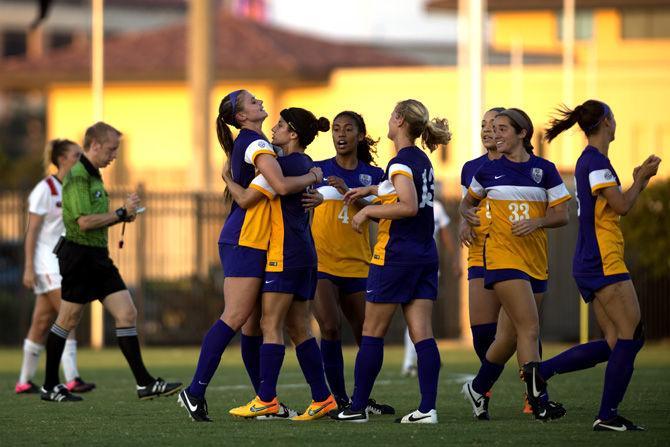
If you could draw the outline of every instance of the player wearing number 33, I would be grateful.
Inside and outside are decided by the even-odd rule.
[[[330,414],[336,421],[367,422],[368,416],[365,411],[372,388],[383,363],[383,340],[397,306],[401,305],[418,357],[418,375],[421,396],[419,408],[396,421],[404,423],[437,423],[436,399],[440,365],[440,355],[433,335],[431,322],[433,303],[437,296],[438,255],[433,235],[434,224],[433,199],[433,168],[427,155],[415,145],[416,138],[421,138],[423,146],[433,151],[441,144],[447,144],[451,137],[446,120],[438,119],[429,120],[428,109],[417,100],[406,100],[398,103],[392,113],[388,125],[388,138],[392,140],[397,154],[389,163],[381,184],[377,187],[353,188],[345,194],[345,203],[373,194],[378,195],[381,206],[367,205],[352,218],[352,226],[359,230],[368,219],[380,219],[377,242],[374,248],[366,289],[366,308],[360,347],[356,360],[354,375],[355,383],[351,407]]]
[[[465,383],[463,389],[466,399],[470,401],[477,419],[486,419],[485,396],[502,372],[505,364],[516,350],[522,369],[522,376],[527,385],[528,400],[536,419],[544,420],[560,418],[566,412],[560,405],[549,401],[544,381],[536,370],[540,359],[538,342],[539,322],[536,302],[546,290],[548,275],[546,228],[564,226],[568,221],[567,202],[570,196],[554,164],[533,154],[531,140],[533,128],[530,118],[523,110],[511,108],[498,113],[494,121],[494,128],[497,151],[503,156],[484,164],[474,176],[461,205],[461,213],[472,226],[480,225],[476,207],[483,198],[488,198],[491,217],[484,244],[485,288],[494,290],[505,311],[500,313],[495,339],[487,351],[479,372],[473,381]]]

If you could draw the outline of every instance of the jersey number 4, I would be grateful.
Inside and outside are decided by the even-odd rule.
[[[423,208],[426,206],[433,207],[434,189],[434,173],[432,167],[429,172],[425,169],[423,170],[422,177],[422,190],[421,201],[419,204],[419,208]]]
[[[349,222],[348,209],[348,205],[344,205],[341,210],[337,217],[337,219],[341,221],[344,224],[348,224]]]
[[[508,218],[511,222],[515,222],[521,220],[530,218],[529,213],[529,204],[525,202],[516,203],[518,202],[513,202],[508,205],[508,209],[509,209],[511,213]]]

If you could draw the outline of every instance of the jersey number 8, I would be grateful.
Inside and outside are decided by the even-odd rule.
[[[521,220],[530,218],[529,213],[529,204],[525,202],[517,203],[518,202],[513,202],[508,205],[508,209],[509,209],[511,213],[507,218],[512,222],[516,222]]]

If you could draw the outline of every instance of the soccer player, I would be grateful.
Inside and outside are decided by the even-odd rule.
[[[484,288],[484,243],[486,232],[490,223],[490,211],[487,198],[483,198],[479,205],[478,216],[480,220],[480,226],[470,226],[466,219],[461,219],[459,233],[461,242],[468,248],[468,280],[469,314],[474,348],[479,360],[483,362],[487,351],[495,337],[500,306],[494,291]],[[494,130],[494,122],[496,115],[506,109],[500,107],[496,107],[487,111],[482,118],[481,127],[481,138],[482,144],[486,150],[485,154],[464,164],[461,173],[462,198],[467,195],[467,191],[474,175],[486,162],[500,158],[500,154],[497,151]],[[484,419],[488,417],[489,392],[484,396],[484,407],[486,411],[477,417]]]
[[[219,239],[219,251],[224,273],[224,311],[204,337],[196,370],[191,385],[180,393],[178,401],[195,421],[210,422],[205,395],[206,389],[218,366],[223,353],[235,334],[250,318],[254,311],[264,278],[270,232],[269,222],[270,204],[263,199],[246,209],[233,202]],[[270,187],[280,195],[296,193],[322,180],[321,169],[315,168],[297,177],[284,177],[275,152],[262,131],[262,124],[269,114],[264,110],[262,101],[246,90],[236,90],[225,96],[221,101],[216,122],[218,139],[229,161],[234,181],[244,188],[248,187],[255,176],[256,170],[263,174]],[[260,366],[257,362],[261,355],[260,346],[247,352],[243,341],[242,352],[249,375],[255,390],[260,386]],[[234,141],[229,125],[241,130]],[[288,416],[288,410],[280,405],[278,410]]]
[[[83,154],[64,179],[62,197],[65,235],[56,248],[62,280],[62,298],[57,318],[49,333],[46,344],[46,374],[41,396],[41,400],[58,402],[81,401],[82,397],[72,394],[59,380],[58,368],[69,332],[75,329],[80,320],[85,304],[95,299],[99,299],[115,320],[117,340],[135,378],[138,397],[144,399],[170,395],[178,391],[182,384],[178,382],[170,383],[149,374],[143,362],[136,327],[137,310],[118,270],[109,256],[108,245],[108,227],[121,222],[132,222],[140,205],[138,194],[130,194],[121,208],[109,212],[109,199],[102,180],[100,169],[106,167],[116,158],[120,144],[121,132],[106,123],[98,122],[87,129],[84,137]]]
[[[635,357],[644,344],[644,329],[637,295],[624,261],[623,236],[618,224],[620,217],[628,213],[651,178],[656,175],[661,159],[652,155],[633,171],[633,184],[624,192],[621,188],[621,182],[608,157],[610,143],[615,140],[616,124],[612,110],[603,101],[589,100],[573,109],[561,108],[557,118],[553,119],[546,135],[548,142],[577,123],[588,139],[588,144],[577,161],[575,169],[576,195],[578,206],[579,232],[573,262],[573,275],[584,301],[592,304],[598,322],[605,338],[576,346],[540,364],[539,372],[546,380],[554,375],[588,368],[608,360],[600,409],[592,427],[596,431],[613,431],[644,430],[639,426],[619,415],[617,409],[624,396],[632,376]]]
[[[536,301],[547,289],[547,242],[545,229],[566,225],[569,219],[567,203],[570,196],[555,166],[550,162],[532,154],[531,138],[533,133],[532,122],[526,113],[513,107],[497,114],[494,123],[496,146],[501,158],[487,162],[475,173],[466,195],[461,202],[461,213],[473,227],[481,224],[476,207],[483,198],[487,197],[491,218],[484,245],[484,287],[494,291],[505,312],[500,312],[495,339],[488,349],[476,378],[463,384],[463,392],[471,404],[476,418],[486,419],[485,396],[502,372],[505,363],[516,351],[527,390],[528,399],[536,419],[543,420],[560,418],[566,413],[561,405],[548,400],[545,383],[538,371],[539,361],[539,321]]]
[[[296,348],[296,354],[305,378],[311,389],[312,401],[303,414],[290,418],[294,421],[309,421],[319,419],[338,406],[326,383],[321,355],[317,342],[310,332],[310,302],[314,297],[317,280],[317,256],[310,229],[310,217],[301,204],[303,194],[297,193],[276,197],[276,193],[262,174],[252,181],[251,188],[257,199],[262,194],[269,198],[271,232],[263,290],[261,327],[263,334],[260,363],[261,381],[257,396],[247,404],[230,410],[230,414],[240,417],[254,417],[275,413],[279,410],[276,387],[285,352],[283,333],[285,326]],[[330,123],[326,118],[316,118],[310,111],[300,108],[293,107],[281,110],[279,123],[273,128],[273,143],[282,148],[284,155],[277,160],[284,174],[298,176],[309,173],[314,163],[304,152],[319,132],[329,131]]]
[[[378,185],[384,174],[384,170],[372,165],[376,143],[367,133],[365,121],[361,115],[352,111],[342,111],[334,117],[332,129],[332,137],[336,152],[336,157],[314,163],[323,170],[324,182],[317,188],[324,198],[323,203],[314,210],[312,229],[318,260],[318,280],[315,298],[312,305],[312,311],[319,325],[321,334],[321,351],[326,376],[331,390],[340,408],[348,406],[350,402],[345,385],[341,335],[342,325],[340,309],[349,322],[357,344],[360,344],[365,310],[365,283],[367,279],[371,254],[368,224],[364,225],[361,232],[355,231],[351,225],[351,220],[361,207],[370,203],[364,198],[350,206],[343,201],[344,194],[351,188],[374,185]],[[375,414],[394,414],[394,409],[387,405],[378,404],[371,398],[367,410]]]
[[[367,219],[380,219],[378,237],[373,253],[366,288],[366,306],[362,337],[355,367],[355,384],[351,406],[330,415],[337,421],[365,422],[369,420],[366,408],[374,383],[382,367],[384,338],[397,307],[401,305],[418,357],[418,372],[421,400],[418,409],[397,420],[402,423],[437,423],[436,401],[440,364],[440,356],[432,330],[432,307],[437,294],[438,254],[433,234],[434,224],[433,202],[434,186],[434,173],[429,157],[414,144],[419,137],[424,147],[432,151],[442,144],[447,144],[451,137],[446,119],[429,119],[429,112],[421,102],[410,99],[398,103],[391,114],[388,124],[388,138],[392,140],[397,154],[389,163],[381,185],[351,189],[345,196],[345,201],[351,201],[374,194],[381,200],[381,205],[364,207],[351,219],[354,229],[361,231]]]
[[[57,168],[57,174],[48,176],[38,183],[29,195],[29,213],[25,244],[25,265],[23,277],[23,284],[34,291],[36,298],[30,327],[23,348],[24,354],[19,379],[14,390],[18,394],[39,392],[39,387],[32,382],[50,326],[55,320],[61,301],[61,278],[57,256],[52,252],[64,230],[62,214],[62,181],[72,167],[79,159],[81,148],[71,140],[57,139],[49,142],[47,150],[49,162]],[[66,343],[61,361],[68,390],[80,393],[87,392],[95,388],[95,384],[84,382],[79,376],[76,358],[77,353],[75,331],[71,331]]]

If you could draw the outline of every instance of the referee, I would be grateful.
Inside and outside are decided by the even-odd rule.
[[[71,394],[59,378],[59,364],[69,332],[75,329],[80,320],[84,306],[95,299],[99,299],[115,320],[117,340],[135,378],[139,399],[146,399],[173,394],[181,388],[181,383],[170,383],[150,375],[142,361],[136,326],[137,310],[122,278],[109,256],[107,235],[109,226],[122,222],[131,222],[135,219],[140,200],[137,194],[130,194],[122,208],[109,212],[109,198],[104,186],[99,169],[108,166],[117,156],[122,133],[106,123],[98,122],[86,130],[82,156],[64,179],[62,201],[65,238],[55,249],[62,277],[62,301],[57,318],[49,333],[46,344],[46,376],[40,399],[53,402],[81,401],[81,397]]]

